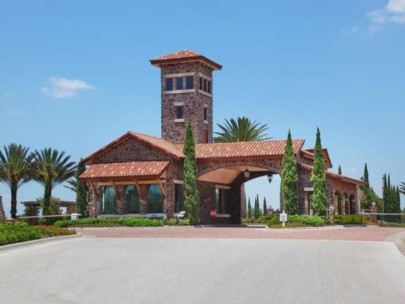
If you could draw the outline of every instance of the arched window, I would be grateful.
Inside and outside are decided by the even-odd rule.
[[[163,199],[161,193],[160,186],[156,184],[153,184],[149,186],[148,193],[148,202],[149,208],[148,212],[151,213],[162,213],[163,211]]]
[[[139,213],[139,197],[137,189],[134,185],[127,185],[125,189],[125,213]]]
[[[116,207],[115,192],[113,187],[111,186],[105,186],[104,188],[103,186],[102,205],[102,213],[105,214],[115,214],[116,212]]]

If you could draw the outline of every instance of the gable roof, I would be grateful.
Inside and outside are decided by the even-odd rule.
[[[180,159],[184,157],[184,154],[180,151],[172,144],[160,138],[152,136],[139,133],[131,132],[127,132],[122,136],[105,146],[95,152],[82,160],[82,164],[91,165],[94,159],[110,150],[119,144],[125,141],[130,139],[134,139],[160,151],[169,156],[175,159]]]
[[[94,164],[89,167],[79,178],[85,180],[104,180],[132,178],[143,179],[149,178],[160,177],[169,165],[169,161],[143,161],[139,162],[130,162],[112,163]]]
[[[272,140],[268,141],[256,141],[242,142],[220,143],[196,144],[196,156],[197,160],[227,159],[246,157],[255,157],[278,156],[282,156],[285,150],[286,140]],[[293,140],[293,146],[294,154],[297,154],[301,149],[305,141],[302,139]],[[175,145],[179,149],[183,149],[183,145]]]
[[[326,175],[332,178],[332,179],[348,183],[358,185],[364,185],[366,184],[362,181],[358,180],[345,176],[326,171]],[[313,166],[308,165],[300,163],[297,165],[307,171],[311,171],[313,170]]]
[[[302,149],[301,152],[302,157],[309,159],[314,160],[315,157],[314,152],[316,150],[312,149]],[[332,168],[333,165],[332,164],[330,156],[328,150],[325,148],[323,148],[323,155],[325,162],[327,168]]]
[[[199,62],[205,64],[213,70],[221,70],[222,66],[219,64],[194,51],[185,49],[185,50],[180,51],[159,57],[154,58],[150,60],[151,64],[159,67],[170,64],[178,63],[195,62]]]

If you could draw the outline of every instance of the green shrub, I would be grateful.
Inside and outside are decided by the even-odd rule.
[[[119,218],[115,219],[97,218],[84,218],[86,219],[57,221],[54,225],[59,228],[68,227],[112,227],[119,226],[140,227],[158,227],[164,225],[164,220],[151,219],[145,218]]]
[[[257,218],[258,219],[252,218],[242,218],[242,224],[267,224],[269,220],[272,220],[276,216],[268,214],[270,215],[262,215]]]
[[[316,216],[300,215],[290,215],[288,216],[288,220],[286,223],[286,227],[305,227],[312,226],[316,227],[323,226],[324,224],[324,219],[321,217]],[[281,222],[279,221],[279,217],[274,217],[267,222],[267,223],[269,227],[276,228],[281,227]]]
[[[24,222],[15,222],[11,223],[0,224],[0,245],[4,245],[21,242],[48,237],[62,235],[74,234],[74,231],[64,231],[55,227],[51,227],[31,226]]]
[[[335,219],[335,223],[338,224],[344,225],[347,224],[363,224],[363,217],[362,215],[354,214],[347,214],[345,215],[337,215]]]

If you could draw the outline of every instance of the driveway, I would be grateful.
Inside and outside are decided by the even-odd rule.
[[[1,303],[177,303],[256,303],[400,303],[405,299],[405,259],[392,242],[369,241],[235,238],[199,238],[103,237],[85,236],[80,238],[38,244],[0,252],[0,285]]]

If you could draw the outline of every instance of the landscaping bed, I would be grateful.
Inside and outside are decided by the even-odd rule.
[[[15,222],[11,223],[0,223],[0,246],[10,244],[45,238],[50,237],[58,236],[71,235],[77,233],[74,231],[66,230],[51,226],[31,226],[24,222]]]
[[[164,226],[164,220],[153,219],[143,218],[117,218],[113,219],[99,218],[85,218],[87,219],[57,221],[54,225],[59,228],[74,227],[118,227],[122,226],[135,227],[160,227]]]

